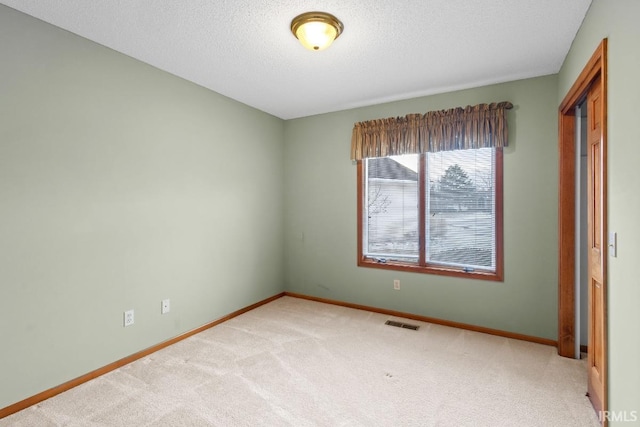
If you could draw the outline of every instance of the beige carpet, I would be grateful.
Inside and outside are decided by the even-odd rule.
[[[420,326],[418,332],[384,325],[389,316],[286,297],[275,301],[0,421],[0,426],[395,426],[549,426],[576,427],[599,426],[597,418],[586,397],[586,362],[558,357],[555,348],[420,322],[406,321]]]

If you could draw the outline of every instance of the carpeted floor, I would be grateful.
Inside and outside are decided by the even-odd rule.
[[[552,347],[425,323],[405,320],[421,327],[416,331],[384,325],[389,316],[287,297],[279,299],[46,401],[1,420],[0,426],[365,426],[546,426],[579,427],[600,426],[586,395],[586,362],[559,357]]]

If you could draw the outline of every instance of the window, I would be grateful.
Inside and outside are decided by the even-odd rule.
[[[358,209],[359,265],[363,266],[467,277],[489,280],[502,280],[503,271],[502,248],[502,148],[483,148],[432,152],[394,156],[366,158],[358,161]]]
[[[507,110],[514,107],[509,101],[471,106],[358,122],[354,124],[351,143],[351,159],[356,161],[358,172],[358,266],[402,270],[501,281],[503,277],[502,148],[508,146]]]

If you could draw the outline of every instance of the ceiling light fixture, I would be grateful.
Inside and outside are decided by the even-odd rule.
[[[336,17],[328,13],[315,11],[301,14],[294,18],[291,23],[291,30],[294,35],[306,49],[317,51],[325,49],[342,33],[344,26]]]

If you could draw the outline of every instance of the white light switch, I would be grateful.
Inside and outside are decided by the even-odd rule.
[[[617,257],[617,233],[615,232],[609,232],[608,235],[608,247],[609,255],[613,257]]]

